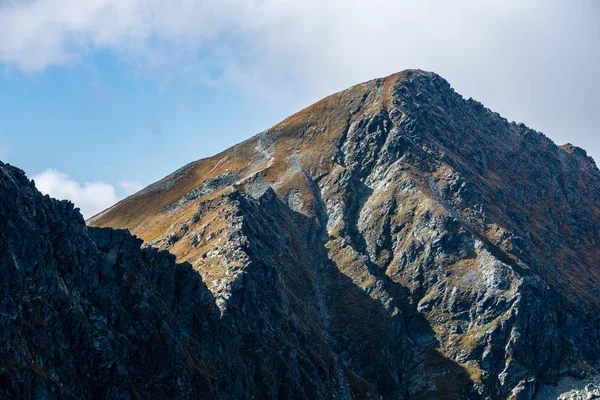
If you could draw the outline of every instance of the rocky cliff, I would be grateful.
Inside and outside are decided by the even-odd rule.
[[[208,380],[212,368],[208,361],[213,353],[211,342],[217,338],[215,331],[218,313],[211,294],[190,265],[176,264],[174,255],[152,249],[140,250],[141,241],[121,230],[87,228],[80,213],[69,202],[60,202],[40,194],[20,170],[0,163],[0,284],[1,291],[0,346],[0,398],[30,399],[111,398],[166,398],[172,394],[201,396],[213,392]]]
[[[274,127],[214,157],[193,162],[89,220],[89,229],[70,205],[40,196],[19,170],[1,165],[0,200],[3,336],[0,349],[0,380],[7,396],[24,397],[30,385],[47,398],[73,397],[214,398],[532,399],[565,377],[582,378],[593,372],[600,358],[600,251],[600,171],[583,150],[570,145],[558,147],[541,133],[508,121],[473,100],[460,97],[443,78],[428,72],[409,70],[339,92],[294,115]],[[130,237],[125,228],[144,241]]]

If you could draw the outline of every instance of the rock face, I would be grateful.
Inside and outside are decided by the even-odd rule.
[[[174,255],[152,249],[140,250],[141,241],[122,230],[87,228],[81,215],[71,203],[58,201],[42,196],[20,170],[0,163],[0,286],[1,290],[0,349],[0,397],[31,399],[61,398],[150,398],[194,396],[201,397],[215,392],[208,380],[213,368],[209,362],[214,351],[210,342],[218,338],[214,330],[219,319],[212,295],[190,265],[176,264]]]
[[[0,281],[3,292],[0,385],[7,397],[78,398],[167,398],[531,399],[564,377],[583,378],[598,367],[600,330],[600,171],[583,150],[570,145],[558,147],[542,134],[506,120],[472,100],[462,99],[441,76],[411,69],[334,94],[251,139],[213,157],[193,162],[88,221],[88,229],[72,206],[40,196],[19,170],[1,164],[0,201]],[[144,241],[129,236],[124,227]]]

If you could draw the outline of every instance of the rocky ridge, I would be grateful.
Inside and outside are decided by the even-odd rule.
[[[78,210],[70,202],[60,202],[41,195],[22,171],[0,162],[0,285],[2,289],[0,357],[0,398],[130,398],[136,396],[148,398],[153,394],[179,393],[186,394],[211,393],[203,377],[209,373],[195,374],[190,366],[206,355],[209,344],[207,340],[189,342],[188,337],[195,335],[209,338],[212,334],[206,321],[218,321],[218,311],[211,300],[212,296],[197,273],[188,265],[176,264],[174,256],[151,249],[140,251],[141,241],[122,230],[87,228]]]

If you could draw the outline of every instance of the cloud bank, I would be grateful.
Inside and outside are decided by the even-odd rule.
[[[515,70],[533,65],[536,58],[542,64],[550,49],[558,56],[579,40],[581,45],[572,50],[592,49],[598,40],[587,34],[600,33],[596,19],[600,7],[596,1],[516,0],[457,0],[450,2],[427,0],[363,0],[349,2],[345,0],[172,0],[168,2],[156,0],[35,0],[0,2],[0,61],[32,72],[52,66],[82,62],[95,50],[107,49],[126,59],[141,61],[138,65],[174,68],[180,72],[215,81],[223,79],[258,90],[270,90],[285,82],[299,81],[311,85],[313,90],[325,84],[326,89],[393,72],[410,64],[427,70],[445,64],[454,69],[460,66],[465,72],[505,59],[497,67],[508,65]]]
[[[473,97],[512,120],[522,122],[547,134],[558,143],[571,142],[588,150],[591,155],[599,159],[600,93],[600,2],[593,0],[463,0],[445,1],[423,0],[177,0],[6,0],[0,2],[0,60],[7,70],[36,74],[55,66],[94,66],[94,57],[100,52],[107,52],[132,68],[132,74],[151,74],[162,84],[218,85],[244,93],[256,101],[283,103],[291,113],[331,93],[356,83],[408,68],[418,68],[435,71],[444,77],[463,95]]]
[[[69,176],[55,169],[47,169],[41,173],[33,176],[37,189],[41,192],[55,198],[62,200],[70,200],[78,207],[85,218],[89,218],[116,203],[120,198],[117,194],[114,186],[104,182],[86,182],[81,184],[69,178]],[[142,185],[136,182],[128,181],[122,181],[119,186],[125,190],[127,195],[131,194],[140,189]]]

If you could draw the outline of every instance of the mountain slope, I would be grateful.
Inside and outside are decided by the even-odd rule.
[[[198,349],[188,353],[201,356],[211,373],[193,374],[204,377],[203,391],[193,395],[222,398],[452,398],[531,399],[542,384],[552,384],[565,375],[584,376],[594,369],[599,361],[600,251],[600,171],[583,150],[570,145],[558,147],[543,135],[520,124],[510,123],[473,100],[462,99],[443,78],[429,72],[409,70],[381,79],[370,81],[323,99],[272,128],[220,154],[190,164],[87,221],[93,227],[127,228],[148,246],[168,251],[197,271],[192,279],[208,289],[201,325],[212,333],[206,337],[186,325]],[[186,358],[173,358],[176,368]]]
[[[89,221],[92,225],[128,228],[147,243],[171,251],[181,260],[189,261],[205,278],[210,289],[224,305],[235,276],[227,273],[227,256],[218,199],[236,190],[258,198],[272,187],[281,203],[307,220],[302,225],[314,232],[310,237],[302,230],[287,233],[298,240],[311,242],[319,259],[312,262],[313,291],[324,285],[324,308],[331,342],[353,373],[370,383],[385,397],[425,395],[442,391],[454,393],[472,385],[481,396],[531,398],[539,381],[551,382],[564,374],[583,374],[598,358],[600,255],[597,247],[600,219],[600,172],[584,151],[570,145],[558,147],[545,136],[520,124],[510,123],[472,99],[466,100],[454,92],[446,81],[433,73],[409,70],[339,92],[294,115],[269,130],[214,157],[194,162]],[[381,308],[380,314],[349,306],[347,296],[357,288]],[[329,291],[331,270],[345,277],[351,286]],[[443,379],[448,370],[467,379]],[[436,368],[444,371],[430,383],[422,381],[433,376]],[[250,242],[262,240],[260,235],[247,237]],[[379,375],[383,368],[390,373],[387,377]]]

